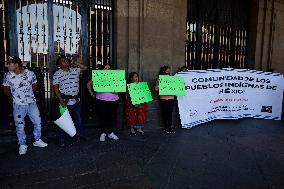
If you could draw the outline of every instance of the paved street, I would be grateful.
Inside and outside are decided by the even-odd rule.
[[[61,148],[57,146],[55,138],[51,134],[46,140],[50,145],[45,149],[33,148],[30,140],[27,156],[17,157],[17,146],[13,141],[1,143],[0,160],[1,164],[0,175],[1,188],[113,188],[161,188],[226,189],[234,188],[245,189],[279,189],[284,188],[284,127],[283,122],[267,120],[247,119],[228,121],[224,120],[214,121],[188,130],[180,129],[174,134],[165,134],[157,126],[148,124],[144,136],[130,136],[124,131],[117,132],[120,137],[120,141],[112,141],[108,140],[104,143],[99,142],[97,130],[93,129],[86,130],[91,139],[87,141],[80,141],[69,147]]]

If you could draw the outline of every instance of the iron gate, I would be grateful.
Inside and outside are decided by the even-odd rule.
[[[41,112],[43,125],[48,125],[51,121],[52,114],[55,105],[52,90],[52,75],[56,70],[55,61],[58,56],[64,54],[72,60],[88,65],[89,69],[88,73],[81,74],[81,88],[80,92],[83,105],[83,120],[87,120],[92,118],[92,107],[86,109],[90,104],[86,88],[87,79],[89,79],[88,74],[92,68],[96,68],[98,63],[108,63],[113,64],[112,57],[113,4],[111,0],[19,0],[15,1],[1,0],[0,7],[1,20],[0,33],[0,48],[0,76],[1,86],[4,73],[7,71],[5,67],[8,55],[18,55],[22,60],[24,65],[35,72],[38,80],[38,85],[36,93],[37,102]],[[0,134],[3,130],[7,130],[6,126],[12,125],[11,104],[1,91],[0,95],[1,99],[0,102],[1,110],[7,113],[1,117],[0,124],[5,126],[0,129]],[[10,107],[4,111],[2,107]]]
[[[250,7],[249,8],[250,3],[246,0],[188,0],[188,10],[186,30],[186,65],[191,69],[206,69],[230,67],[235,68],[247,68],[247,61],[248,29],[248,22]]]

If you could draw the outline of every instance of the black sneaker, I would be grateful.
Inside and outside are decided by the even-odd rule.
[[[59,145],[60,147],[64,147],[65,145],[65,140],[63,139],[59,139]]]
[[[165,130],[167,134],[168,133],[175,133],[175,131],[171,128],[169,128]]]
[[[83,140],[88,141],[89,139],[87,136],[83,135],[78,135],[78,138]]]
[[[70,141],[67,146],[70,147],[80,142],[81,141],[79,136],[77,135],[73,136],[75,137],[70,138]]]

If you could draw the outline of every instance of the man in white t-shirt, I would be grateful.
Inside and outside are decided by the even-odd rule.
[[[15,56],[10,58],[8,66],[9,72],[6,73],[3,80],[4,92],[7,96],[12,97],[13,101],[13,113],[17,136],[18,137],[19,151],[19,155],[23,155],[27,153],[26,137],[24,128],[25,126],[24,118],[28,115],[34,125],[34,130],[33,132],[35,141],[32,146],[42,147],[46,147],[48,145],[41,140],[41,120],[39,111],[37,106],[36,101],[34,94],[36,87],[36,82],[37,82],[35,74],[31,71],[28,70],[23,67],[21,59]]]

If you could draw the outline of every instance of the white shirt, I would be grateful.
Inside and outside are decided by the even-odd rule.
[[[13,72],[10,71],[6,73],[4,77],[3,86],[10,87],[11,92],[13,100],[13,103],[19,105],[28,105],[28,104],[36,102],[36,100],[32,89],[32,85],[37,82],[36,76],[35,76],[34,72],[25,69],[23,73],[18,75]]]

